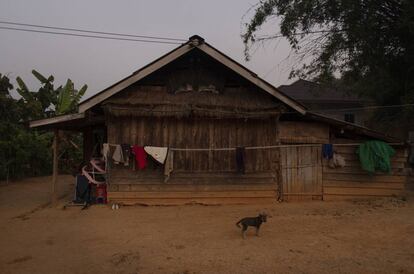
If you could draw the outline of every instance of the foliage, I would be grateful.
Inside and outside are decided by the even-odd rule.
[[[28,120],[43,118],[56,114],[62,114],[74,111],[80,99],[86,90],[86,84],[81,90],[77,91],[74,86],[71,80],[68,80],[65,86],[61,86],[55,89],[53,84],[54,76],[45,77],[34,70],[32,72],[42,85],[37,92],[30,91],[24,82],[19,76],[16,80],[19,86],[16,91],[23,97],[18,100],[15,99],[9,94],[13,87],[8,77],[0,74],[0,180],[19,178],[29,176],[37,176],[50,174],[52,169],[52,152],[51,147],[53,138],[53,134],[49,132],[35,131],[29,130],[25,125]],[[62,137],[60,169],[64,172],[69,172],[82,160],[82,139],[80,134],[66,134]],[[80,149],[75,149],[71,142],[78,146]]]
[[[252,45],[261,41],[271,40],[283,36],[288,40],[297,57],[311,60],[308,64],[301,67],[292,69],[291,77],[309,78],[319,82],[331,82],[339,75],[342,86],[375,100],[377,104],[384,105],[414,103],[414,0],[387,0],[381,1],[369,0],[265,0],[259,3],[252,18],[248,24],[242,36],[246,49],[246,59],[249,55],[249,50]],[[275,16],[280,19],[280,32],[275,36],[260,36],[260,28]],[[377,115],[384,117],[388,114],[384,112]]]
[[[75,112],[78,104],[81,98],[85,93],[87,89],[87,85],[85,85],[79,90],[75,89],[72,81],[68,79],[65,85],[55,88],[53,83],[55,78],[52,75],[47,78],[35,70],[32,70],[32,74],[38,79],[42,86],[36,92],[30,91],[24,82],[20,77],[15,78],[18,84],[17,92],[23,97],[19,102],[20,104],[24,105],[26,119],[36,119]]]
[[[27,176],[42,175],[50,173],[51,169],[51,155],[50,150],[51,138],[51,134],[40,134],[36,132],[29,132],[20,121],[23,116],[21,108],[17,101],[10,96],[10,91],[13,87],[10,83],[8,77],[0,74],[0,138],[0,179],[13,178]]]
[[[74,112],[81,98],[85,93],[87,88],[87,85],[85,85],[79,90],[74,89],[74,85],[72,81],[68,79],[64,87],[59,87],[58,92],[58,94],[56,106],[56,114],[62,114],[72,112]]]
[[[292,74],[307,77],[315,77],[322,80],[331,78],[334,73],[339,72],[344,81],[363,87],[372,96],[379,101],[390,103],[390,99],[395,102],[412,100],[412,94],[407,92],[413,90],[414,56],[414,2],[405,0],[370,1],[354,0],[308,0],[295,1],[267,0],[260,3],[243,36],[246,47],[260,39],[257,35],[260,27],[273,15],[281,16],[280,33],[288,39],[294,50],[298,53],[306,50],[314,57],[309,65],[303,67]],[[309,42],[308,37],[317,36],[311,43],[311,49],[302,43]],[[380,86],[381,90],[376,89]]]

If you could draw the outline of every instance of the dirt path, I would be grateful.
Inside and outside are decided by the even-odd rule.
[[[408,201],[394,199],[354,202],[283,203],[264,206],[197,206],[153,207],[124,207],[116,212],[105,206],[98,206],[82,211],[78,208],[63,210],[56,208],[44,208],[31,213],[25,218],[13,218],[9,211],[16,207],[21,208],[19,202],[42,198],[34,198],[38,193],[41,197],[43,185],[38,183],[39,191],[35,191],[28,182],[11,188],[0,188],[0,244],[0,273],[333,273],[414,273],[414,199],[409,197]],[[242,217],[253,215],[262,210],[266,211],[272,216],[263,226],[261,238],[254,236],[254,231],[249,231],[247,239],[243,240],[235,224]],[[29,189],[31,194],[29,198],[13,199]]]

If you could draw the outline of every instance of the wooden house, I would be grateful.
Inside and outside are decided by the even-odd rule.
[[[277,87],[280,91],[304,105],[309,110],[321,113],[327,116],[337,119],[342,120],[364,126],[366,126],[373,115],[373,109],[369,107],[374,104],[373,100],[368,99],[349,92],[339,87],[333,87],[320,84],[302,79],[300,79],[289,85],[284,85]]]
[[[404,188],[406,154],[405,147],[398,140],[357,125],[333,119],[308,111],[304,106],[287,96],[252,72],[207,43],[200,36],[192,36],[189,41],[80,104],[79,113],[55,117],[31,122],[31,126],[43,129],[83,131],[84,135],[84,152],[86,160],[97,153],[97,135],[108,144],[133,144],[143,146],[169,147],[174,152],[173,171],[166,182],[163,166],[152,161],[144,171],[121,165],[108,165],[109,202],[135,204],[175,204],[198,203],[212,204],[273,202],[278,199],[289,200],[315,200],[360,197],[399,195]],[[369,175],[360,168],[354,151],[359,143],[372,139],[378,139],[391,143],[397,151],[397,156],[393,158],[392,174]],[[345,157],[347,164],[345,168],[330,170],[322,158],[321,145],[334,142],[336,150]],[[244,147],[245,172],[237,172],[236,147]],[[55,149],[58,142],[56,137]]]

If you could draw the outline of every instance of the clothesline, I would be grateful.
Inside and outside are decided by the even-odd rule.
[[[282,145],[262,146],[258,146],[244,147],[245,150],[250,150],[269,149],[281,148],[298,147],[320,147],[323,145],[321,144],[297,144],[295,145]],[[175,151],[235,151],[237,147],[219,148],[179,148],[169,147],[170,150]],[[358,146],[362,144],[363,143],[346,143],[342,144],[331,144],[334,146]],[[388,143],[388,145],[404,145],[404,143]],[[120,144],[114,144],[108,143],[109,146],[116,146]]]

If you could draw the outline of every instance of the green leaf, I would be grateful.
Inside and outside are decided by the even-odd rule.
[[[40,82],[44,84],[48,82],[49,82],[47,78],[46,78],[41,74],[35,70],[32,70],[32,73]]]

